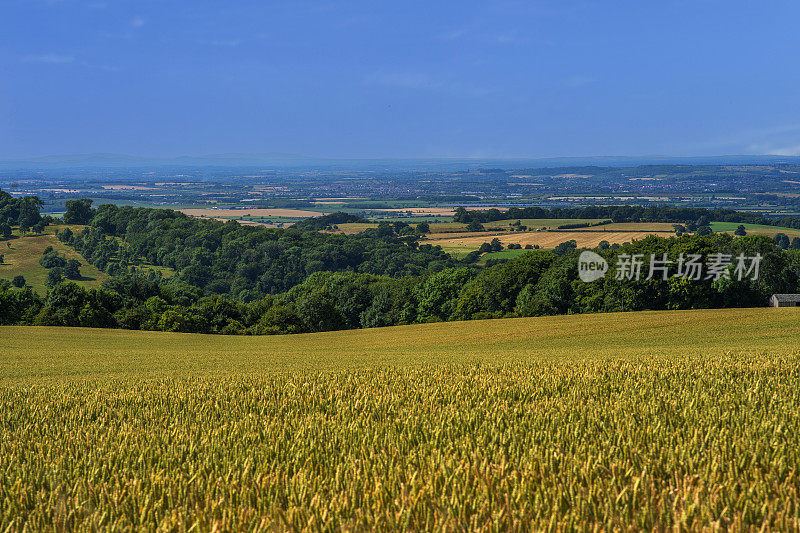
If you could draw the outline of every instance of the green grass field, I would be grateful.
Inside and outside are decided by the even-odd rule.
[[[753,224],[741,224],[744,226],[748,234],[755,235],[766,235],[774,237],[775,234],[782,232],[791,238],[796,236],[800,236],[800,230],[767,225]],[[732,232],[736,230],[740,224],[738,223],[726,222],[711,222],[710,226],[714,232]]]
[[[520,249],[507,249],[501,251],[495,252],[491,252],[484,254],[481,258],[480,262],[483,263],[490,259],[498,260],[503,259],[507,259],[509,260],[514,259],[530,250]]]
[[[606,314],[445,323],[279,337],[231,337],[109,330],[0,327],[0,459],[0,530],[158,529],[163,530],[357,530],[366,529],[445,530],[797,529],[800,525],[800,354],[797,341],[799,309],[744,309]]]
[[[55,233],[62,230],[65,226],[49,226],[42,235],[27,234],[21,237],[15,230],[14,234],[17,238],[6,241],[0,242],[0,254],[4,254],[4,264],[0,264],[0,279],[12,280],[16,275],[23,275],[28,285],[41,293],[45,293],[48,270],[41,266],[38,262],[47,246],[51,246],[68,259],[77,259],[82,265],[80,269],[83,279],[75,281],[80,285],[89,288],[98,287],[108,276],[90,264],[73,249],[62,243],[55,237]],[[71,226],[77,231],[79,227]]]

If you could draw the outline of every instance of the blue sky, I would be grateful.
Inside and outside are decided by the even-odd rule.
[[[196,155],[227,152],[288,153],[325,157],[522,157],[630,155],[800,154],[800,30],[800,1],[554,1],[538,2],[332,1],[0,0],[0,158],[56,154],[109,152],[148,156]]]

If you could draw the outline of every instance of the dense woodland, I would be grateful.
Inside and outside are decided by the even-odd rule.
[[[112,275],[101,288],[88,290],[70,281],[54,282],[45,296],[7,282],[0,283],[0,323],[81,326],[233,334],[266,334],[308,332],[437,321],[611,311],[761,306],[773,292],[800,292],[800,251],[784,249],[772,238],[753,236],[734,238],[723,233],[704,236],[689,234],[671,238],[651,237],[615,248],[602,246],[595,250],[613,265],[620,254],[700,254],[763,255],[759,280],[726,279],[690,281],[678,278],[631,281],[608,277],[588,284],[577,279],[577,249],[568,243],[552,251],[532,250],[511,261],[486,267],[456,261],[436,247],[419,243],[420,233],[406,225],[385,224],[357,235],[328,234],[294,228],[272,229],[191,218],[171,210],[106,206],[93,209],[90,201],[75,200],[69,203],[65,221],[88,225],[82,232],[63,231],[57,236],[93,264]],[[0,225],[18,222],[31,200],[2,197]],[[154,265],[174,270],[176,274],[167,280],[145,265]],[[59,262],[51,252],[41,264]],[[561,210],[551,218],[576,217]],[[714,212],[693,213],[689,216],[710,217]],[[584,218],[600,218],[610,215],[599,213]]]
[[[547,209],[539,207],[511,208],[505,211],[496,209],[482,210],[468,210],[462,207],[456,209],[454,221],[468,224],[472,222],[483,223],[500,220],[515,219],[608,219],[614,222],[664,222],[684,224],[704,219],[708,221],[760,224],[800,229],[800,217],[768,217],[758,214],[725,209],[686,208],[667,206],[588,206],[571,208],[555,208]]]

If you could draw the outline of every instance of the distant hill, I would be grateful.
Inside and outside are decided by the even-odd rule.
[[[617,166],[624,167],[653,164],[704,165],[747,164],[800,164],[800,157],[771,155],[731,155],[680,157],[668,156],[601,156],[534,158],[420,158],[402,159],[384,158],[368,159],[324,158],[282,153],[227,153],[196,156],[162,157],[145,157],[108,153],[50,155],[38,157],[0,160],[0,170],[51,169],[106,169],[180,167],[213,167],[232,168],[243,167],[306,168],[321,168],[362,170],[409,169],[454,170],[473,168],[535,168],[577,166]]]

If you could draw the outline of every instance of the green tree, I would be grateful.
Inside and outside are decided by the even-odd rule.
[[[466,231],[473,232],[477,232],[484,231],[484,227],[481,223],[476,220],[472,220],[466,227]]]
[[[531,252],[522,255],[516,260],[500,264],[484,270],[461,291],[453,317],[459,319],[467,319],[487,317],[498,317],[513,313],[515,304],[519,293],[527,283],[535,283],[548,269],[555,259],[555,255],[550,252]],[[573,269],[577,272],[576,260]]]
[[[41,220],[40,209],[43,205],[43,202],[38,197],[32,196],[25,196],[20,203],[19,210],[18,223],[22,232],[26,232]]]
[[[63,269],[60,267],[53,267],[48,271],[47,280],[47,284],[50,286],[54,286],[63,281]]]
[[[734,232],[734,235],[739,236],[744,236],[747,234],[746,229],[744,225],[739,225]]]
[[[699,227],[698,226],[697,232],[696,232],[698,236],[707,236],[712,234],[713,232],[709,225],[704,225]]]
[[[331,331],[344,328],[345,320],[341,312],[337,309],[335,300],[327,289],[323,288],[322,289],[314,290],[301,296],[295,303],[296,313],[306,331],[316,332],[327,331]]]
[[[785,250],[789,248],[791,243],[789,237],[784,233],[780,232],[775,235],[774,239],[776,244],[781,248]]]
[[[162,331],[175,332],[185,332],[187,328],[187,321],[184,316],[184,315],[177,311],[172,309],[167,309],[161,316],[158,321],[157,328]]]
[[[64,224],[79,224],[83,225],[88,224],[96,212],[91,208],[92,200],[87,198],[86,198],[84,199],[80,199],[70,200],[66,202],[66,211],[63,217]]]
[[[457,223],[468,223],[472,221],[470,214],[464,207],[459,207],[455,209],[453,220]]]
[[[455,308],[460,292],[467,283],[474,278],[475,272],[470,268],[461,268],[457,269],[446,269],[429,277],[426,281],[413,290],[418,303],[418,321],[423,322],[434,320],[448,320]]]
[[[57,267],[61,268],[65,268],[67,264],[65,257],[52,249],[52,247],[48,247],[44,252],[42,256],[39,261],[40,265],[47,269],[51,269]]]
[[[570,240],[565,242],[561,243],[554,248],[553,252],[557,255],[564,255],[577,249],[577,242],[574,240]]]
[[[81,264],[77,259],[71,259],[66,262],[64,269],[64,276],[68,279],[73,280],[77,280],[81,278],[80,268]]]
[[[57,238],[62,242],[66,243],[70,243],[73,237],[73,233],[71,229],[69,228],[64,228],[62,231],[57,234]]]
[[[23,275],[17,275],[13,278],[12,283],[12,285],[18,288],[22,288],[26,285],[26,281]]]

